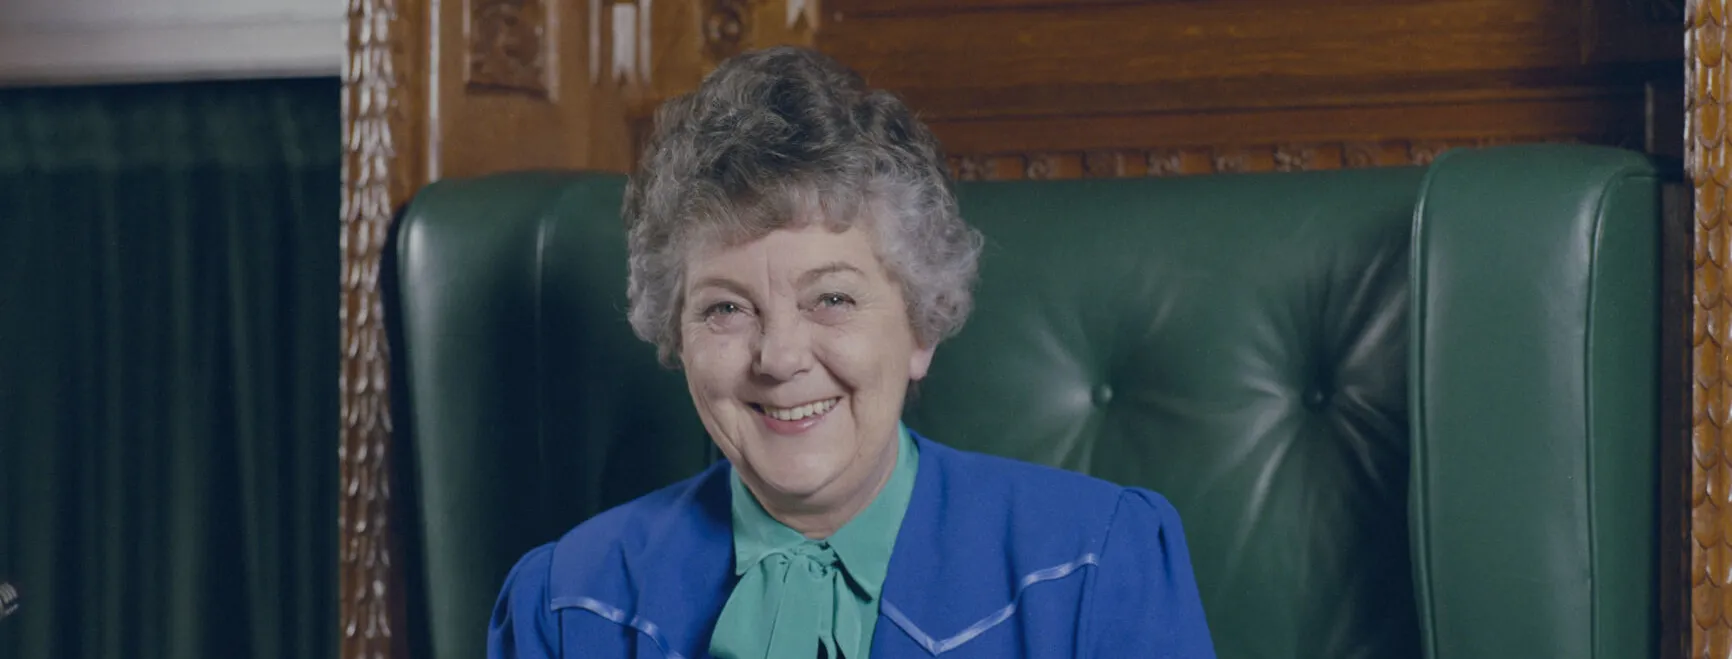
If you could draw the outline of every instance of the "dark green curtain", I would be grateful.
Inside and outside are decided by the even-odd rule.
[[[0,579],[15,584],[22,596],[18,613],[0,621],[0,658],[315,658],[336,656],[336,483],[340,158],[339,83],[335,78],[48,89],[0,90]]]

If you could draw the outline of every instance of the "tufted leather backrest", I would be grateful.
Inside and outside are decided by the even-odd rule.
[[[964,216],[988,236],[975,314],[961,334],[942,346],[906,417],[913,428],[952,446],[1046,463],[1164,492],[1182,513],[1217,648],[1224,659],[1356,657],[1641,656],[1654,645],[1653,590],[1658,206],[1651,169],[1635,154],[1591,147],[1515,147],[1449,154],[1431,167],[1166,179],[969,183],[958,187]],[[411,593],[436,657],[477,656],[494,593],[516,556],[594,513],[697,471],[714,457],[677,372],[663,370],[626,325],[620,176],[520,173],[437,183],[420,194],[400,222],[390,303],[408,443],[419,522]]]

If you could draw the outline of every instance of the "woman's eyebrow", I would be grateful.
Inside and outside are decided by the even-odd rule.
[[[695,292],[707,288],[718,288],[732,292],[743,297],[748,296],[745,286],[734,280],[723,276],[709,276],[695,282],[688,291]]]
[[[836,261],[825,264],[809,270],[802,274],[797,280],[797,285],[803,286],[830,275],[841,273],[851,273],[862,276],[864,272],[852,265],[845,262]]]

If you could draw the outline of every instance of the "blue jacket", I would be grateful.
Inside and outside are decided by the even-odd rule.
[[[1162,496],[1144,489],[1125,488],[1079,474],[945,447],[916,436],[920,461],[913,494],[893,551],[872,644],[872,657],[1068,657],[1205,659],[1215,657],[1177,512]],[[728,463],[722,462],[695,477],[596,516],[556,541],[528,552],[510,572],[492,615],[488,641],[489,659],[704,658],[714,624],[734,584]]]

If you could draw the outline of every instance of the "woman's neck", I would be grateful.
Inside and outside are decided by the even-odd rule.
[[[789,501],[765,495],[746,481],[748,488],[767,512],[776,520],[812,540],[822,540],[828,538],[844,526],[874,501],[888,482],[898,462],[901,447],[899,441],[891,443],[888,450],[881,453],[869,476],[851,491],[831,493],[821,492],[808,499]]]

